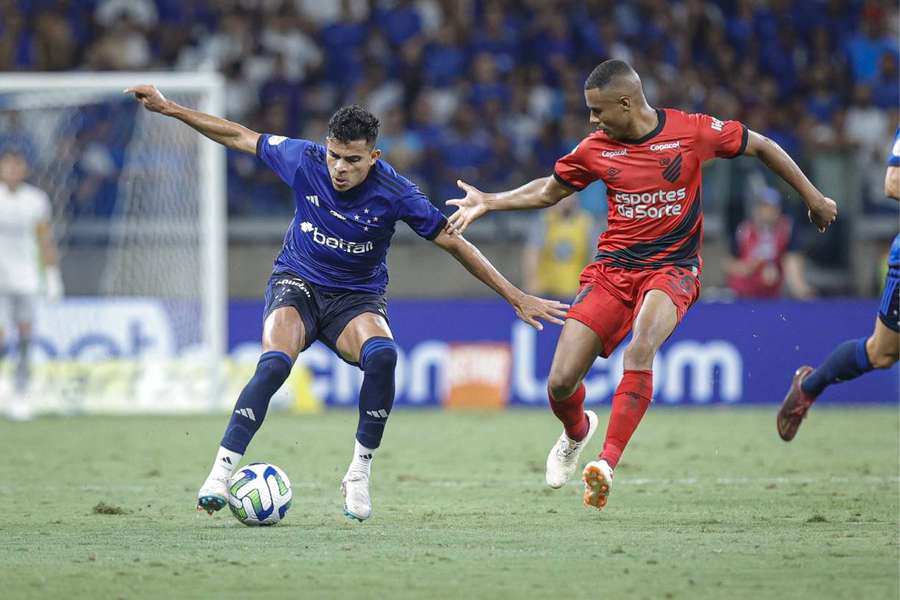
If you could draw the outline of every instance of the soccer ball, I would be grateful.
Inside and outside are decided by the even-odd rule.
[[[273,525],[281,521],[290,507],[292,499],[292,491],[291,484],[286,474],[277,466],[265,463],[252,463],[238,470],[229,481],[229,507],[233,515],[242,523],[248,526]]]

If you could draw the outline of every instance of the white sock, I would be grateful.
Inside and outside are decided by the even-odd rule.
[[[229,478],[235,471],[243,455],[220,446],[217,453],[210,475],[219,478]]]
[[[365,474],[367,477],[370,473],[371,462],[374,456],[375,450],[365,447],[355,440],[354,452],[352,460],[347,472],[357,472]]]

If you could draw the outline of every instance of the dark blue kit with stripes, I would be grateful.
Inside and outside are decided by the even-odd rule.
[[[387,302],[382,294],[327,288],[313,284],[294,274],[286,272],[276,272],[270,277],[265,295],[265,307],[264,318],[277,308],[287,306],[295,308],[300,315],[304,325],[305,333],[303,351],[317,339],[321,341],[338,354],[336,346],[338,337],[349,322],[358,315],[365,313],[376,313],[387,319]]]

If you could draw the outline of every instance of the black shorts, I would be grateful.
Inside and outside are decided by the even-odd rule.
[[[274,309],[286,306],[295,307],[303,322],[305,330],[304,346],[301,351],[305,350],[316,340],[320,340],[340,356],[336,346],[337,339],[348,323],[357,316],[364,313],[376,313],[387,319],[387,303],[383,295],[374,293],[326,288],[310,283],[291,273],[272,273],[265,294],[264,321]]]

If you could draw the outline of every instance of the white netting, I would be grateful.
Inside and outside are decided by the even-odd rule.
[[[39,301],[33,355],[35,368],[28,396],[40,408],[70,410],[195,410],[209,408],[217,395],[217,370],[222,358],[224,333],[222,281],[225,260],[221,228],[223,161],[209,153],[222,152],[182,123],[147,111],[123,92],[122,81],[99,82],[86,75],[73,86],[70,75],[52,86],[53,76],[46,76],[32,90],[21,84],[7,90],[0,79],[0,147],[17,147],[28,159],[32,173],[29,180],[49,194],[67,296],[59,305]],[[181,85],[174,91],[162,90],[181,105],[208,110],[213,87]]]

